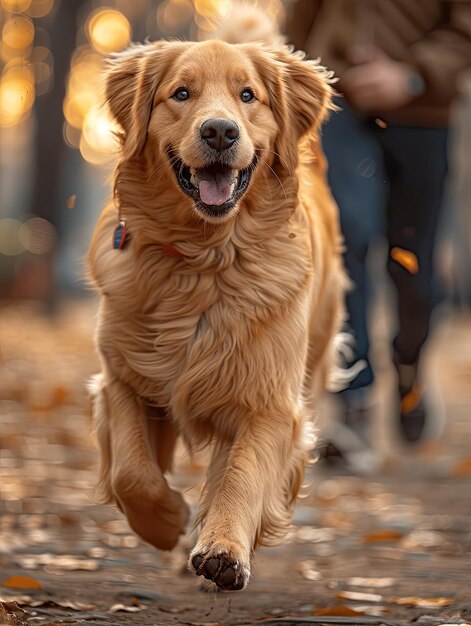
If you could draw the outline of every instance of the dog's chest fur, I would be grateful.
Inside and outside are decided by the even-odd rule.
[[[226,257],[225,269],[196,271],[184,260],[167,259],[153,249],[137,257],[131,251],[116,260],[107,252],[111,265],[103,258],[101,262],[111,276],[122,275],[108,283],[107,295],[103,304],[99,334],[99,344],[118,373],[141,396],[152,403],[170,408],[174,416],[188,424],[188,418],[200,424],[223,412],[227,420],[232,411],[255,411],[268,404],[274,386],[287,387],[284,372],[293,370],[293,360],[299,361],[300,378],[294,385],[300,387],[305,356],[302,346],[305,342],[308,294],[311,278],[306,261],[298,246],[285,247],[280,263],[273,263],[273,256],[278,249],[276,239],[265,246],[242,253],[231,242],[223,253]],[[286,389],[287,396],[297,395],[297,389]],[[127,291],[122,289],[123,284],[129,284]]]

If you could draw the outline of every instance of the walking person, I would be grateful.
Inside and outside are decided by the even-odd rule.
[[[434,250],[447,172],[447,144],[451,105],[458,92],[460,75],[471,65],[471,2],[459,0],[293,0],[286,26],[288,41],[334,71],[339,78],[336,90],[343,96],[336,102],[341,108],[324,127],[322,140],[329,164],[329,181],[340,211],[340,219],[346,247],[345,264],[354,286],[346,299],[350,326],[355,338],[354,355],[350,364],[363,360],[367,365],[339,396],[344,424],[361,436],[369,429],[369,393],[374,377],[369,355],[368,313],[370,304],[367,256],[373,242],[382,234],[386,235],[388,247],[387,268],[396,293],[397,333],[393,342],[393,359],[397,374],[397,425],[404,441],[414,443],[426,437],[431,422],[428,404],[420,380],[421,354],[429,333],[431,314],[438,300],[433,265]]]

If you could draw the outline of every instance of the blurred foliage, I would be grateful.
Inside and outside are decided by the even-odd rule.
[[[3,187],[0,210],[0,292],[49,300],[53,291],[54,256],[62,228],[74,228],[70,214],[64,214],[64,208],[73,208],[73,201],[58,200],[66,163],[70,162],[75,150],[79,151],[85,163],[93,165],[113,165],[117,150],[116,127],[102,101],[102,70],[106,56],[126,48],[131,40],[140,41],[171,37],[201,40],[215,30],[219,17],[229,13],[234,0],[0,0],[0,144],[3,155],[0,161]],[[284,10],[283,0],[257,0],[267,13],[278,19]],[[31,282],[43,285],[32,292]]]

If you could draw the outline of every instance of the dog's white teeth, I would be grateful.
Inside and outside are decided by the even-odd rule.
[[[191,174],[190,181],[193,186],[197,187],[199,183],[199,178],[198,178],[195,170],[191,169],[190,172]]]

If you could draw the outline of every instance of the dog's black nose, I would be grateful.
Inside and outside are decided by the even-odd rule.
[[[209,144],[213,148],[218,151],[222,151],[227,149],[233,145],[239,136],[239,129],[236,123],[229,120],[221,118],[207,119],[201,126],[200,131],[201,138]]]

